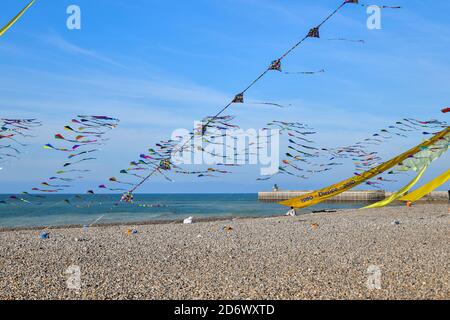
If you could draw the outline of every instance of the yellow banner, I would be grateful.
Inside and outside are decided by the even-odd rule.
[[[420,188],[409,194],[399,199],[401,201],[407,201],[414,202],[422,198],[436,189],[441,186],[449,180],[450,180],[450,169],[444,173],[431,181]]]
[[[33,0],[21,11],[7,24],[2,28],[0,30],[0,36],[2,36],[15,24],[30,7],[34,4],[35,0]]]
[[[333,185],[314,192],[295,198],[285,201],[279,203],[282,205],[297,208],[302,208],[311,206],[317,204],[351,189],[363,183],[403,162],[405,160],[429,147],[443,139],[450,134],[450,127],[447,128],[421,144],[390,160],[382,164],[363,173],[359,176],[354,176],[348,179]]]
[[[384,207],[396,200],[400,198],[412,188],[421,178],[425,172],[428,167],[429,166],[425,166],[415,178],[408,184],[404,187],[398,191],[394,193],[389,197],[383,200],[368,206],[367,206],[362,209],[368,209],[375,208]]]

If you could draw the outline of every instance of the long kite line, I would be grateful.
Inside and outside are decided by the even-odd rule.
[[[238,94],[226,105],[214,116],[209,119],[203,127],[207,128],[209,124],[213,122],[220,116],[232,105],[236,103],[244,103],[244,97],[245,93],[253,87],[257,83],[268,73],[271,71],[282,71],[282,61],[292,52],[298,47],[308,38],[320,38],[320,28],[343,8],[347,3],[355,4],[359,4],[359,0],[346,0],[329,15],[324,19],[315,27],[309,30],[306,36],[305,36],[277,59],[272,62],[267,68],[242,91]],[[128,193],[131,194],[137,190],[141,186],[151,177],[159,170],[157,168],[151,172],[142,180],[131,189]],[[186,145],[192,141],[193,137],[191,137],[180,149],[182,150]]]
[[[33,0],[22,10],[11,20],[2,28],[0,30],[0,36],[2,36],[15,24],[30,7],[34,4],[35,0]]]

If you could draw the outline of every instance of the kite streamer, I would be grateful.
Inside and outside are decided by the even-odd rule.
[[[412,202],[412,203],[417,201],[429,194],[441,186],[449,180],[450,180],[450,169],[449,169],[441,175],[437,177],[428,183],[414,191],[406,195],[399,199],[401,201]]]
[[[285,72],[286,75],[312,75],[321,73],[325,73],[325,70],[323,69],[316,71],[309,71],[293,72]]]
[[[252,103],[256,105],[261,105],[274,106],[280,108],[287,108],[292,106],[291,104],[287,105],[284,105],[276,103],[268,102],[259,102],[255,103]]]
[[[0,37],[4,35],[15,23],[19,20],[30,7],[34,4],[35,0],[33,0],[22,10],[11,20],[3,27],[0,30]]]
[[[360,3],[359,0],[345,0],[346,3],[348,3],[360,5],[364,7],[369,7],[374,5]],[[383,6],[375,5],[378,7],[384,9],[400,9],[403,7],[399,6],[391,6],[381,5]]]
[[[326,40],[333,41],[344,41],[349,42],[360,43],[365,44],[365,40],[357,40],[342,38],[331,38]]]

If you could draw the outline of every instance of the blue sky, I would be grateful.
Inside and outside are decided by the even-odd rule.
[[[150,1],[101,0],[91,1],[39,0],[13,28],[0,39],[0,117],[38,117],[44,124],[21,159],[4,167],[0,172],[0,192],[20,192],[33,186],[44,178],[52,175],[63,161],[61,155],[41,149],[76,114],[107,114],[122,119],[120,127],[111,134],[109,144],[104,147],[94,168],[95,174],[71,191],[83,191],[107,180],[157,141],[168,137],[175,128],[191,128],[194,121],[216,112],[270,63],[340,4],[335,0],[311,1],[234,0]],[[394,0],[374,1],[369,4],[403,5],[403,10],[383,10],[381,30],[369,30],[366,26],[367,15],[363,7],[348,5],[322,29],[322,40],[309,39],[284,62],[285,71],[304,71],[326,69],[327,73],[315,76],[290,76],[272,73],[250,91],[246,98],[250,101],[270,101],[294,105],[289,109],[277,109],[248,104],[234,106],[230,113],[237,116],[237,123],[243,128],[261,128],[271,120],[292,120],[309,123],[319,132],[319,142],[329,147],[350,144],[404,117],[446,119],[439,109],[449,104],[450,80],[450,23],[448,19],[450,1]],[[307,189],[321,187],[351,175],[353,168],[349,164],[328,175],[318,175],[308,182],[280,176],[272,182],[256,183],[257,168],[249,167],[218,180],[201,181],[177,176],[175,184],[156,179],[146,184],[140,192],[254,192],[267,189],[275,182],[287,189]],[[2,0],[0,14],[0,25],[4,24],[27,4],[26,0]],[[409,140],[394,140],[382,149],[384,157],[392,156],[420,142],[421,135]],[[72,4],[80,5],[82,13],[82,30],[66,29],[66,8]],[[424,179],[429,179],[448,168],[449,155],[434,163]],[[366,40],[366,45],[325,40],[340,37]],[[405,178],[391,188],[398,187],[409,178]]]

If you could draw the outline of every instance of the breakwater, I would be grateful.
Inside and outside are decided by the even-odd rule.
[[[348,191],[329,199],[328,201],[344,202],[347,201],[379,201],[384,199],[392,194],[392,192],[381,190],[362,190],[360,191]],[[311,192],[312,191],[274,191],[270,192],[258,192],[258,198],[260,201],[275,202],[287,200],[292,198],[299,197]],[[449,201],[449,193],[446,191],[437,191],[431,193],[423,198],[421,201]]]

